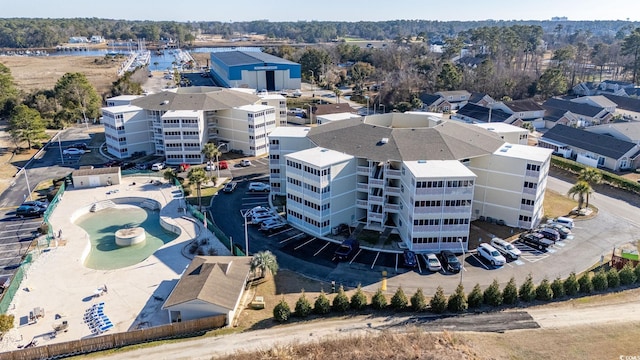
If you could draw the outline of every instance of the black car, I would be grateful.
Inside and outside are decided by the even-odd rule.
[[[237,183],[233,181],[229,182],[224,186],[224,187],[222,191],[225,193],[232,193],[235,189],[237,187]]]
[[[440,260],[443,267],[447,271],[456,273],[461,271],[462,267],[461,263],[457,257],[452,251],[445,250],[440,253]]]
[[[342,260],[347,260],[351,256],[355,254],[359,249],[359,242],[353,238],[349,238],[342,242],[342,243],[334,253],[334,258],[339,261]]]
[[[15,213],[17,217],[21,218],[28,217],[39,217],[43,215],[46,210],[46,209],[43,208],[38,206],[26,205],[22,205],[17,208]]]
[[[403,253],[403,266],[409,268],[413,268],[417,267],[417,261],[416,254],[412,251],[405,249]]]
[[[519,236],[519,240],[523,243],[540,250],[546,250],[550,246],[554,244],[554,241],[551,240],[544,237],[543,235],[536,232],[532,232],[528,233],[524,233]]]

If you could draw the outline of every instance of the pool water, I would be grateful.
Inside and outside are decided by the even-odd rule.
[[[134,206],[125,206],[127,207],[109,208],[93,213],[85,214],[74,222],[89,234],[91,247],[84,264],[88,268],[99,270],[109,270],[121,268],[137,264],[150,256],[163,245],[175,239],[178,235],[161,228],[158,211],[152,211]],[[123,247],[116,245],[115,238],[115,232],[120,229],[129,227],[143,227],[146,232],[146,239],[143,243],[131,246]]]

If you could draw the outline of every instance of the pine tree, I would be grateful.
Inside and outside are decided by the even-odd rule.
[[[342,285],[339,288],[337,295],[334,297],[332,305],[332,309],[337,312],[345,312],[349,309],[350,305],[349,299],[346,294]]]
[[[553,299],[553,295],[554,295],[549,282],[548,279],[544,278],[541,283],[537,286],[536,291],[536,299],[543,301],[549,301]]]
[[[636,276],[630,264],[626,264],[619,272],[619,276],[621,285],[628,285],[632,284],[636,282]]]
[[[518,299],[518,291],[514,277],[513,276],[505,286],[503,290],[503,303],[509,305],[513,305],[517,303]]]
[[[427,303],[422,289],[420,288],[419,288],[410,299],[411,305],[411,307],[414,311],[419,312],[425,311],[427,308]]]
[[[459,284],[456,289],[455,293],[450,296],[448,300],[447,307],[449,311],[454,312],[463,312],[467,310],[468,306],[467,298],[462,284]]]
[[[367,305],[367,298],[363,291],[362,290],[361,285],[358,285],[356,292],[352,295],[350,303],[351,307],[352,308],[356,310],[360,310],[364,309]]]
[[[391,299],[390,304],[392,308],[398,311],[402,311],[406,308],[408,304],[408,300],[401,286],[400,286],[395,293]]]
[[[503,301],[503,296],[497,279],[495,279],[489,287],[485,289],[484,294],[483,292],[484,303],[493,306],[498,306],[502,305]]]
[[[432,312],[439,314],[444,312],[447,308],[447,300],[444,294],[443,288],[439,285],[434,295],[431,299],[430,302],[430,308]]]
[[[387,306],[387,300],[381,289],[378,289],[377,291],[372,298],[372,307],[377,310],[382,310],[386,308]]]
[[[563,281],[558,277],[552,282],[551,286],[552,292],[553,290],[553,295],[554,299],[559,299],[564,297],[565,295],[565,290]]]
[[[477,308],[483,305],[483,293],[481,288],[479,284],[476,284],[468,296],[468,304],[469,308]]]
[[[571,296],[575,296],[579,291],[580,287],[575,273],[573,271],[566,280],[565,278],[564,285],[564,287],[566,295]]]
[[[607,275],[603,270],[599,270],[593,277],[591,281],[593,286],[593,289],[598,292],[604,291],[608,288],[608,284]]]
[[[636,282],[640,282],[640,262],[639,264],[635,266],[634,271],[635,276],[636,274]]]
[[[329,313],[331,309],[331,305],[329,300],[325,294],[322,290],[320,294],[314,304],[314,312],[317,314],[321,315]]]
[[[593,286],[590,275],[588,272],[582,275],[578,280],[580,291],[581,293],[588,294],[592,293],[594,289],[593,290]]]
[[[296,317],[300,317],[303,318],[308,316],[312,311],[312,307],[310,302],[306,297],[306,296],[303,290],[301,295],[297,301],[295,306],[295,310],[294,314]]]
[[[520,300],[524,301],[525,302],[530,302],[534,300],[536,296],[535,287],[533,283],[532,276],[533,275],[529,274],[526,279],[524,283],[521,286],[519,290],[519,294]]]
[[[619,287],[621,282],[620,277],[618,272],[616,268],[611,268],[606,272],[608,283],[608,287],[612,289]]]
[[[291,311],[289,306],[287,302],[286,302],[284,298],[282,298],[278,304],[274,307],[273,312],[274,317],[276,321],[280,322],[284,322],[288,321],[291,315]]]

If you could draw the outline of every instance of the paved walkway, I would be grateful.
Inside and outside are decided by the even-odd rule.
[[[191,261],[186,248],[192,239],[206,236],[219,255],[232,255],[202,223],[183,213],[184,199],[176,198],[177,187],[167,185],[158,186],[148,183],[158,177],[123,177],[123,184],[87,189],[68,189],[50,220],[55,233],[62,229],[62,240],[57,244],[53,241],[50,248],[45,250],[31,266],[10,307],[9,314],[14,314],[16,327],[7,333],[0,344],[0,351],[14,350],[36,338],[38,346],[93,336],[87,324],[82,321],[85,310],[95,303],[104,302],[104,312],[115,326],[111,331],[120,332],[169,323],[168,315],[161,307],[180,277],[181,273]],[[114,198],[142,198],[155,200],[161,204],[160,216],[162,221],[180,230],[179,237],[158,249],[154,254],[138,264],[115,270],[95,270],[86,268],[83,264],[90,247],[87,233],[72,222],[80,216],[88,212],[93,203]],[[36,323],[28,324],[29,312],[36,307],[44,308],[45,316]],[[53,326],[65,320],[69,323],[69,331],[51,338]],[[104,285],[108,287],[107,293],[99,297],[94,297],[94,291]]]

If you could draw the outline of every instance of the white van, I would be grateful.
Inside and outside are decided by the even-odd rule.
[[[567,227],[570,229],[571,229],[574,227],[574,223],[573,219],[566,217],[557,217],[555,221],[557,223]]]

